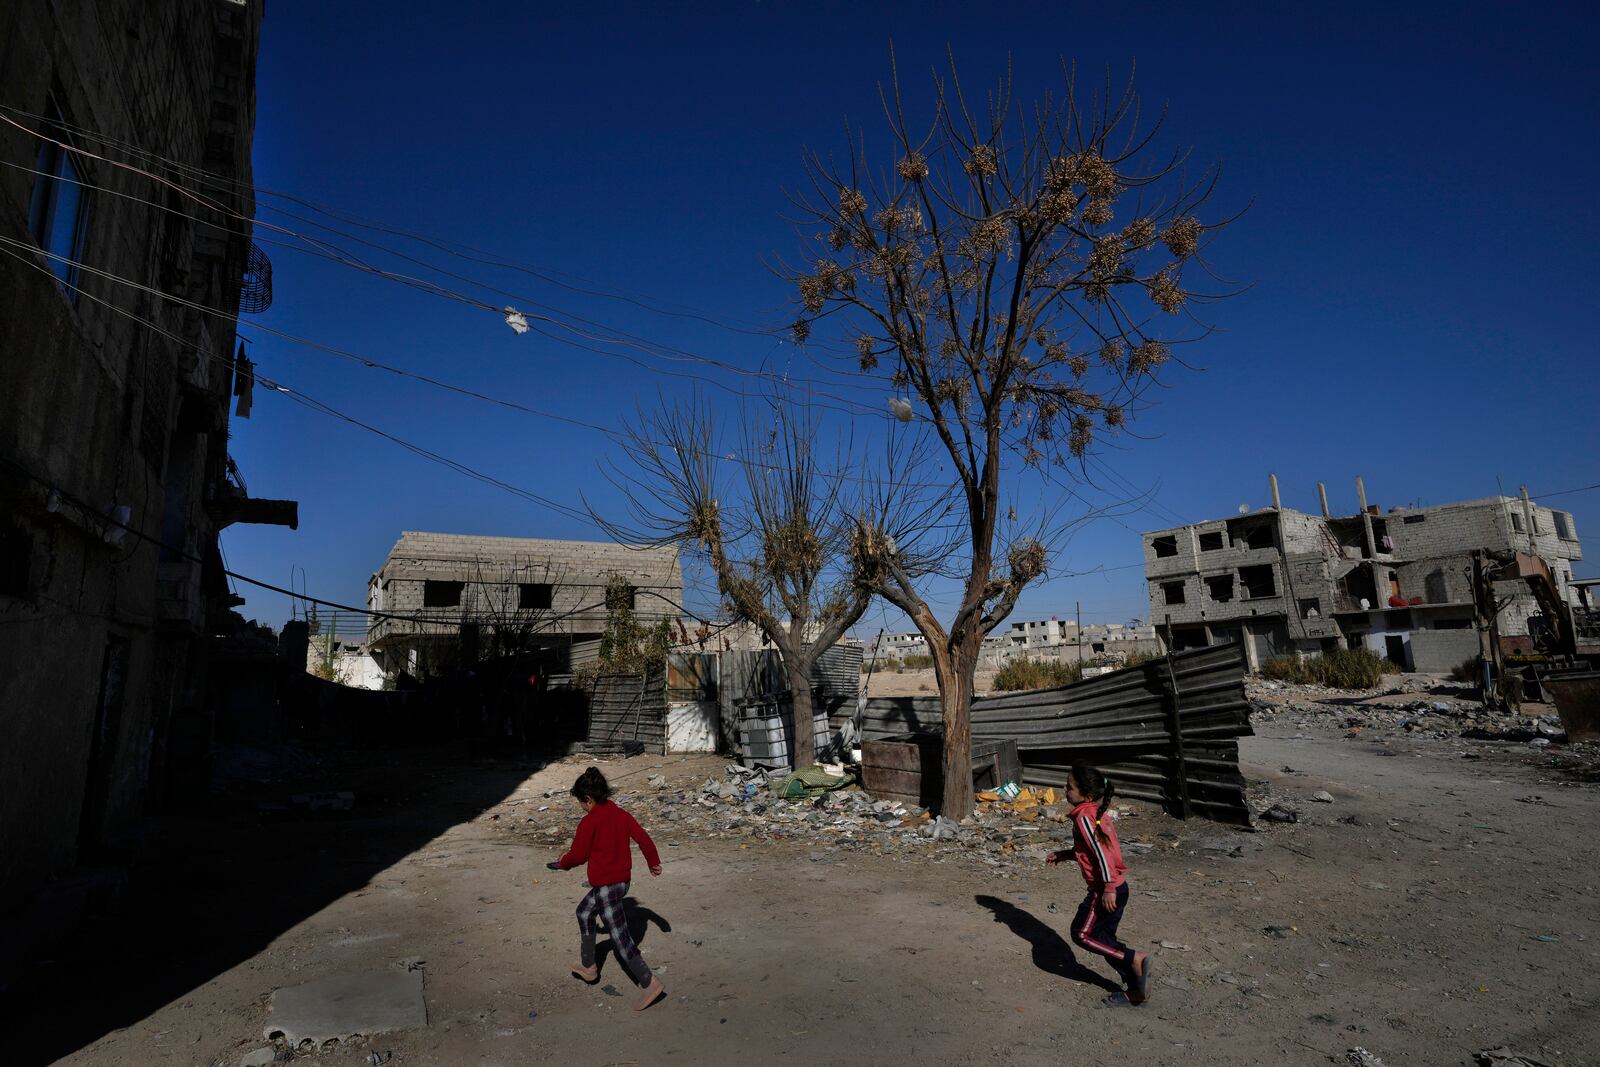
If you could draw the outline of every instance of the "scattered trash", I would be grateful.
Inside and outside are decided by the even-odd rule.
[[[993,791],[999,799],[1010,801],[1015,800],[1022,794],[1022,788],[1015,783],[1006,783]]]
[[[1538,934],[1534,936],[1534,940],[1547,943],[1559,941],[1559,936],[1550,934]]]
[[[893,397],[889,402],[894,417],[901,422],[911,422],[914,415],[914,410],[909,400],[901,397]]]
[[[1270,925],[1263,928],[1263,931],[1267,936],[1279,939],[1287,939],[1291,933],[1297,933],[1297,928],[1293,926]]]
[[[426,963],[424,958],[417,956],[403,957],[397,962],[397,966],[401,969],[407,971],[414,971],[423,969]]]
[[[607,984],[602,987],[602,992],[609,996],[616,997],[621,997],[625,995],[612,984]]]
[[[1165,950],[1180,951],[1188,951],[1190,947],[1184,944],[1174,942],[1165,940],[1156,941],[1157,946]]]
[[[525,334],[530,329],[525,315],[513,307],[508,306],[503,309],[506,324],[518,335]]]
[[[654,788],[660,789],[665,787],[667,783],[665,776],[660,774],[651,775],[647,780],[647,784]]]
[[[528,1015],[529,1021],[537,1019],[537,1011],[529,1011]]]
[[[1320,790],[1313,793],[1310,798],[1312,801],[1320,803],[1334,803],[1334,797],[1328,792],[1324,790]]]
[[[1475,1057],[1479,1067],[1555,1067],[1547,1061],[1513,1051],[1508,1045],[1497,1048],[1484,1050],[1477,1053]]]
[[[1294,823],[1298,822],[1298,812],[1281,804],[1274,804],[1260,815],[1262,819],[1269,822]]]
[[[1385,1067],[1384,1061],[1378,1056],[1359,1046],[1348,1050],[1346,1057],[1347,1062],[1358,1067]]]
[[[393,1056],[392,1051],[386,1051],[380,1052],[375,1050],[370,1052],[366,1058],[366,1062],[374,1067],[390,1062]]]

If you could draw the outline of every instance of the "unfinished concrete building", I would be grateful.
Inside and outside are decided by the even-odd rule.
[[[1416,509],[1368,506],[1358,479],[1359,511],[1349,516],[1330,516],[1321,485],[1322,516],[1281,507],[1275,477],[1272,481],[1274,507],[1143,535],[1151,618],[1173,649],[1242,641],[1252,670],[1273,656],[1363,646],[1409,670],[1444,673],[1480,651],[1472,581],[1472,552],[1532,552],[1547,561],[1561,598],[1576,604],[1571,565],[1582,557],[1577,530],[1571,514],[1537,505],[1525,497],[1504,496]],[[1504,582],[1494,586],[1502,635],[1526,634],[1543,622],[1534,596],[1522,582]]]
[[[596,657],[606,621],[606,585],[615,577],[629,583],[635,619],[647,627],[666,619],[673,623],[676,640],[683,596],[682,572],[676,548],[639,548],[612,543],[444,534],[405,531],[369,584],[367,605],[372,614],[366,649],[392,681],[401,672],[417,677],[443,673],[487,655],[541,651],[549,654],[552,671],[569,671]]]
[[[0,631],[0,704],[6,723],[0,758],[0,956],[31,924],[8,917],[48,882],[52,909],[113,867],[139,816],[204,792],[214,717],[206,669],[233,605],[218,546],[218,531],[234,521],[294,524],[293,502],[252,499],[228,453],[230,399],[252,380],[236,353],[235,314],[264,307],[265,279],[251,242],[254,75],[262,12],[260,3],[6,0],[0,11],[0,217]],[[177,190],[207,172],[205,205]],[[151,167],[175,176],[167,186],[141,172]]]

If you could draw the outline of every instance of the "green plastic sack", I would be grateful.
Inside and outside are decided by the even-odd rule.
[[[842,788],[850,784],[852,780],[849,776],[836,776],[828,774],[819,767],[814,766],[801,769],[771,783],[771,789],[774,795],[783,799],[798,799]]]

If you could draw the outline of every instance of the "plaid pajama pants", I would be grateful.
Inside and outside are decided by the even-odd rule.
[[[625,882],[591,888],[577,907],[576,913],[580,930],[582,965],[592,967],[596,960],[596,919],[603,921],[609,933],[616,956],[635,983],[641,988],[648,986],[653,974],[645,963],[628,926],[623,902],[630,884]]]

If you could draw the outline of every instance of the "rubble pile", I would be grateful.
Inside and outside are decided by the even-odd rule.
[[[838,853],[917,854],[933,859],[1003,869],[1012,865],[1038,866],[1051,851],[1070,846],[1070,805],[1054,790],[1017,789],[1012,796],[981,792],[973,815],[956,823],[921,808],[871,797],[846,775],[837,776],[837,784],[809,787],[801,797],[787,797],[795,777],[786,771],[767,772],[729,764],[721,778],[708,778],[696,784],[670,782],[660,774],[651,775],[642,788],[631,789],[621,782],[617,802],[634,814],[659,839],[708,839],[794,840],[812,846],[811,860],[825,863]],[[509,831],[560,848],[572,834],[573,822],[565,794],[554,790],[510,820]],[[1126,818],[1137,813],[1123,809],[1115,813]]]
[[[1356,694],[1317,686],[1287,684],[1270,681],[1251,682],[1252,720],[1292,719],[1301,726],[1316,724],[1342,726],[1353,739],[1368,731],[1388,731],[1425,736],[1441,740],[1463,739],[1507,743],[1531,743],[1535,748],[1567,741],[1558,717],[1552,713],[1540,717],[1514,716],[1489,709],[1475,699],[1456,695],[1427,695],[1432,691],[1417,679],[1405,679],[1401,684],[1382,690]],[[1394,699],[1417,694],[1419,699]]]

